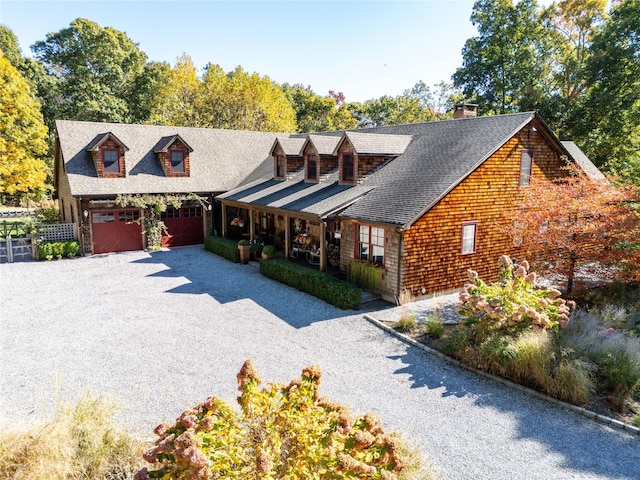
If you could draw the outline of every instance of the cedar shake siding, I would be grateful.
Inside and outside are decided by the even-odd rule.
[[[423,290],[427,292],[436,292],[460,289],[467,279],[466,269],[473,269],[486,281],[497,281],[497,261],[503,253],[519,259],[519,252],[514,243],[510,228],[516,217],[516,207],[520,192],[520,171],[521,153],[523,149],[533,149],[532,176],[554,178],[562,175],[564,163],[559,154],[539,132],[533,133],[525,129],[512,138],[417,221],[404,234],[403,271],[403,284],[415,296],[420,296]],[[465,222],[476,222],[475,253],[462,254],[462,229]]]

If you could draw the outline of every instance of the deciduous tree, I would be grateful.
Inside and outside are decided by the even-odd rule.
[[[631,202],[639,197],[637,191],[617,186],[605,179],[601,180],[589,178],[573,166],[566,177],[552,181],[532,178],[529,187],[524,190],[521,208],[514,229],[514,240],[523,242],[523,249],[549,272],[560,274],[567,278],[567,292],[572,291],[577,266],[587,264],[597,266],[599,275],[636,278],[640,277],[640,217]]]
[[[478,36],[468,39],[462,49],[463,65],[453,75],[454,86],[463,89],[465,96],[476,99],[487,113],[507,113],[516,111],[534,109],[538,104],[543,93],[542,84],[545,80],[544,58],[541,53],[547,49],[548,31],[539,23],[536,0],[522,0],[516,3],[511,0],[477,0],[474,5],[471,20],[478,29]]]
[[[294,85],[283,84],[282,87],[294,109],[296,116],[297,131],[305,133],[350,129],[356,128],[358,122],[352,115],[344,98],[334,92],[329,92],[328,96],[323,97],[314,93],[310,86],[306,87],[298,84]]]
[[[32,194],[44,190],[48,170],[43,159],[48,150],[47,141],[47,130],[40,111],[40,106],[31,94],[29,85],[16,68],[0,52],[0,194],[5,195],[18,196],[24,194]]]
[[[51,113],[55,118],[94,121],[103,121],[126,122],[131,121],[130,107],[132,100],[132,92],[136,77],[142,73],[147,57],[126,34],[111,27],[104,28],[94,22],[79,17],[71,23],[69,27],[47,35],[46,40],[37,42],[32,47],[36,58],[43,63],[48,74],[58,79],[55,93],[50,100]]]

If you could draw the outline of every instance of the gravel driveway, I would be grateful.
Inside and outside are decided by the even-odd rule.
[[[324,373],[321,393],[352,407],[355,413],[379,412],[388,430],[401,430],[423,445],[441,479],[640,479],[640,437],[605,426],[452,366],[389,336],[364,319],[361,311],[342,311],[309,296],[266,279],[253,266],[233,264],[196,246],[152,253],[133,252],[50,262],[0,264],[0,426],[22,424],[48,417],[57,399],[73,400],[88,390],[117,399],[124,407],[118,421],[127,429],[147,436],[158,422],[170,420],[213,393],[232,403],[236,387],[235,376],[245,359],[251,357],[265,380],[288,382],[309,364],[320,364]]]

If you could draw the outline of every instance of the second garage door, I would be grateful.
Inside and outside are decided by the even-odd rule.
[[[161,217],[169,233],[162,238],[162,247],[174,247],[178,246],[200,244],[204,242],[204,234],[203,211],[201,206],[195,207],[184,207],[179,209],[169,208],[164,212]]]

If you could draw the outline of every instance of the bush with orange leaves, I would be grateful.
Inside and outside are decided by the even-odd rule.
[[[397,433],[385,433],[376,414],[368,414],[354,419],[346,407],[318,396],[321,374],[320,367],[312,366],[303,369],[301,377],[286,385],[270,383],[260,390],[261,379],[251,360],[247,360],[238,374],[240,413],[233,409],[216,397],[212,397],[195,408],[184,412],[173,425],[162,424],[154,430],[159,437],[152,449],[144,454],[144,459],[155,465],[151,470],[146,468],[137,473],[135,480],[143,480],[156,478],[181,480],[238,479],[246,480],[269,479],[289,480],[300,479],[344,479],[353,478],[377,480],[432,478],[416,450],[411,450]]]

